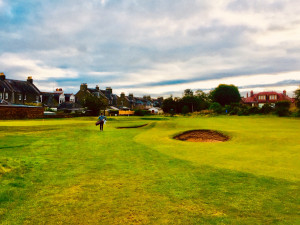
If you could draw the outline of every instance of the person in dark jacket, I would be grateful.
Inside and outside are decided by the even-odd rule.
[[[98,118],[98,119],[100,122],[100,131],[103,131],[103,126],[106,119],[106,118],[103,114],[102,112],[101,114]]]

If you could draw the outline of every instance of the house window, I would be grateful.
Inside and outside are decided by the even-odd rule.
[[[0,93],[0,99],[2,99],[3,95],[2,97],[2,93]]]
[[[19,101],[23,100],[22,99],[22,95],[19,95]]]
[[[24,100],[26,100],[26,93],[24,96]]]
[[[258,99],[261,100],[266,100],[266,96],[264,95],[262,96],[258,96]]]
[[[5,93],[5,99],[8,99],[8,93]]]
[[[39,96],[36,96],[36,101],[39,102]]]
[[[271,100],[277,100],[277,95],[270,95],[269,98]]]

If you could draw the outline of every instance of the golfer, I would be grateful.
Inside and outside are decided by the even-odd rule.
[[[106,119],[105,115],[104,117],[102,112],[101,114],[98,118],[98,119],[100,122],[100,131],[103,131],[103,126]]]

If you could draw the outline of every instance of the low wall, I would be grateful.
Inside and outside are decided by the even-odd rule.
[[[119,114],[120,115],[134,115],[134,111],[121,111],[120,109]]]
[[[5,105],[0,105],[0,120],[3,119],[26,119],[43,118],[44,114],[44,108],[42,107],[25,106]]]

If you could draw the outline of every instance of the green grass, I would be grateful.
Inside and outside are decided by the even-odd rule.
[[[197,118],[187,117],[111,117],[102,132],[94,125],[96,118],[53,119],[42,120],[0,121],[0,224],[300,224],[300,123],[300,119],[256,116],[246,117],[201,117]],[[175,140],[171,138],[180,132],[194,129],[211,129],[220,131],[230,136],[230,141],[222,143],[194,143]],[[148,126],[136,129],[116,129],[116,127],[136,126],[148,123]]]

